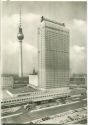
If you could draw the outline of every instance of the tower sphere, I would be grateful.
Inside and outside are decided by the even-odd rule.
[[[24,36],[22,32],[22,28],[20,26],[19,29],[19,34],[18,32],[17,37],[19,40],[23,40],[24,38]]]
[[[24,36],[23,34],[18,33],[17,37],[19,40],[23,40]]]

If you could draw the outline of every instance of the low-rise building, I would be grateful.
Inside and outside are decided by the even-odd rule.
[[[8,74],[1,74],[0,78],[1,88],[4,88],[5,89],[9,87],[12,88],[19,88],[25,86],[27,86],[29,83],[29,77],[28,76],[20,77],[16,76],[18,75]]]
[[[38,75],[37,74],[33,75],[35,74],[30,74],[29,77],[29,84],[33,85],[38,86]]]
[[[75,84],[78,85],[87,85],[87,75],[85,74],[72,74],[70,78],[70,84],[75,85]]]
[[[20,77],[16,76],[12,78],[14,79],[14,80],[13,87],[14,88],[18,88],[26,86],[29,84],[29,77],[27,76]]]
[[[13,75],[9,74],[1,74],[0,78],[0,82],[1,88],[5,88],[12,87],[14,83]]]

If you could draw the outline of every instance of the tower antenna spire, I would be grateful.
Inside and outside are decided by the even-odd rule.
[[[22,15],[21,9],[21,5],[20,8],[20,28],[22,24],[21,19],[21,13]]]

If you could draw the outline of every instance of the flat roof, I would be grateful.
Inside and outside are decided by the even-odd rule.
[[[18,88],[12,89],[14,88],[9,88],[8,91],[13,94],[19,94],[24,93],[37,91],[38,90],[30,86],[26,86],[24,87]]]
[[[52,20],[49,19],[44,17],[43,15],[41,18],[41,22],[46,21],[56,24],[61,25],[59,26],[64,26],[65,28],[65,24],[64,23],[60,23],[56,21]]]

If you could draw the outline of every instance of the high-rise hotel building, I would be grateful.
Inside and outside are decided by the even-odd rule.
[[[39,87],[45,89],[57,88],[65,86],[69,84],[69,30],[65,27],[64,23],[60,23],[47,19],[42,16],[41,19],[41,23],[39,28],[38,29],[38,55],[39,73]]]

